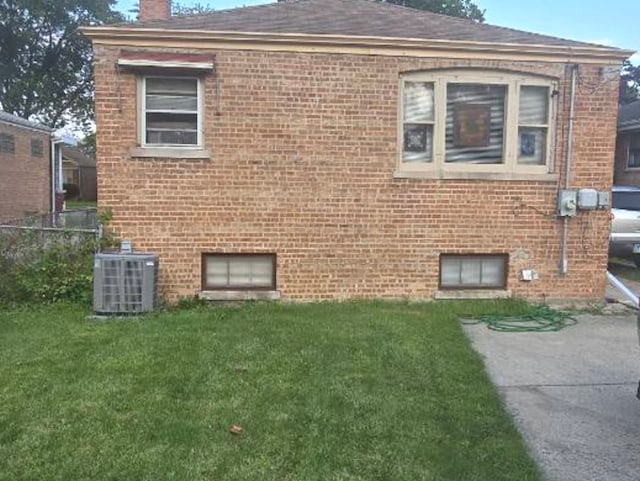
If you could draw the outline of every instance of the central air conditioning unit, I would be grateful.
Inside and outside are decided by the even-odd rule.
[[[125,254],[101,253],[95,255],[94,264],[94,311],[100,315],[134,315],[152,311],[156,305],[158,258],[155,254]]]

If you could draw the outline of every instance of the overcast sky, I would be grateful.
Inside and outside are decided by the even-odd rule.
[[[640,0],[530,0],[526,1],[516,0],[475,0],[476,4],[486,11],[486,22],[491,24],[571,39],[615,46],[640,51]],[[193,5],[198,3],[211,6],[217,10],[229,8],[261,4],[271,2],[262,0],[179,0],[182,5]],[[137,4],[137,0],[118,0],[118,9],[125,13]],[[635,64],[640,64],[640,54],[635,54],[632,60]]]

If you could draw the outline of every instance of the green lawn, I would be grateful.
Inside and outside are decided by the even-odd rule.
[[[459,317],[491,313],[526,313],[527,305],[513,301],[496,302],[411,304],[397,303],[326,303],[306,305],[260,304],[169,312],[140,319],[86,321],[86,311],[76,307],[53,307],[0,313],[0,480],[232,480],[315,481],[432,480],[461,481],[538,480],[542,479],[484,371],[480,358],[472,351],[461,330]],[[245,429],[239,436],[227,432],[233,423]]]
[[[94,209],[97,207],[97,203],[94,201],[67,200],[65,203],[65,208],[68,210],[79,210]]]

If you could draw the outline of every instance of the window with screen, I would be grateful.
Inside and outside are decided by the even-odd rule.
[[[4,133],[0,133],[0,153],[9,154],[15,154],[15,139],[13,135]]]
[[[199,146],[201,142],[200,82],[198,78],[170,77],[143,77],[143,145],[150,146],[190,147]]]
[[[44,154],[44,144],[43,140],[39,139],[32,138],[31,141],[31,153],[32,157],[42,157]]]
[[[630,137],[629,145],[628,162],[628,168],[640,168],[640,134],[635,134]]]

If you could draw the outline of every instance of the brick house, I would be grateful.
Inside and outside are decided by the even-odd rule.
[[[0,111],[0,221],[19,219],[26,215],[48,213],[56,210],[56,192],[61,192],[59,150],[55,147],[56,143],[53,137],[53,130],[37,123]],[[61,210],[62,197],[58,194],[58,210]]]
[[[113,209],[113,229],[137,250],[159,253],[161,290],[170,299],[198,294],[209,299],[266,298],[293,299],[493,297],[515,295],[530,299],[598,300],[604,297],[609,221],[607,209],[579,210],[571,217],[557,217],[558,190],[586,188],[608,193],[612,182],[619,69],[627,51],[502,28],[366,0],[296,0],[171,19],[167,0],[141,0],[140,23],[86,28],[95,50],[99,206]]]
[[[619,110],[618,121],[618,129],[616,145],[615,164],[614,183],[618,185],[631,185],[640,186],[640,99],[629,104],[621,106]]]

